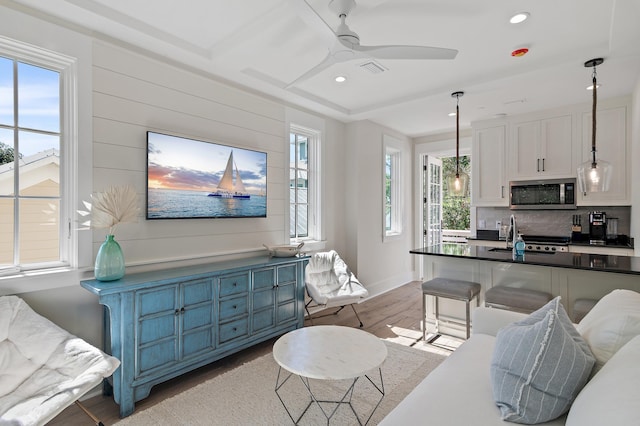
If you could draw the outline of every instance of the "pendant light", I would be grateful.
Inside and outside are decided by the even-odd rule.
[[[596,58],[585,62],[584,67],[593,67],[592,80],[593,101],[592,110],[592,138],[591,159],[579,165],[577,172],[578,182],[580,190],[585,195],[589,192],[604,192],[609,190],[611,178],[612,170],[611,164],[603,160],[596,160],[596,117],[597,95],[597,85],[596,66],[604,62],[604,58]]]
[[[460,172],[459,162],[460,164],[459,153],[459,98],[465,94],[461,91],[456,91],[451,94],[451,96],[456,98],[456,170],[455,175],[451,174],[446,178],[446,182],[449,195],[461,197],[466,196],[468,193],[469,176],[464,171]]]

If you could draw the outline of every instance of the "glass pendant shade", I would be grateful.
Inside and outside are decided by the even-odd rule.
[[[458,196],[463,197],[468,194],[469,177],[465,172],[460,172],[456,175],[452,174],[446,177],[446,181],[447,189],[447,193],[452,196]]]
[[[612,167],[609,162],[603,160],[599,160],[596,162],[588,161],[579,165],[577,171],[578,184],[581,192],[583,193],[596,192],[605,192],[609,190],[611,181]]]

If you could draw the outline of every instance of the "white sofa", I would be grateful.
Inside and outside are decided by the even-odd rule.
[[[616,290],[603,298],[575,328],[586,341],[596,359],[589,382],[580,391],[567,413],[554,420],[539,424],[577,426],[602,425],[623,426],[640,425],[640,293],[625,290]],[[490,369],[497,331],[504,326],[528,317],[524,314],[490,308],[478,308],[474,311],[472,336],[421,382],[380,424],[388,426],[425,424],[443,426],[477,425],[482,426],[503,426],[512,424],[501,419],[501,413],[493,398]]]

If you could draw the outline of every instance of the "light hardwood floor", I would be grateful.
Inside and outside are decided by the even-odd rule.
[[[363,329],[381,338],[388,339],[407,346],[425,346],[422,342],[417,343],[421,336],[421,283],[416,281],[407,284],[359,304],[356,308],[364,324]],[[144,409],[196,385],[270,352],[275,339],[267,341],[181,376],[153,387],[149,397],[136,403],[136,410]],[[83,404],[107,426],[111,425],[119,419],[119,409],[112,397],[97,396],[83,401]],[[93,425],[91,419],[82,412],[79,407],[72,405],[55,418],[49,425]],[[314,319],[314,325],[331,324],[357,327],[358,323],[351,308],[347,307],[337,314]],[[439,351],[455,348],[458,342],[440,338],[437,345],[427,350]],[[335,311],[327,310],[316,315]],[[310,325],[309,320],[305,320],[305,325]]]

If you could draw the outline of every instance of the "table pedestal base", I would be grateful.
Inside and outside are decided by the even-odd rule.
[[[282,404],[293,423],[297,425],[307,412],[312,405],[315,403],[327,420],[327,425],[329,425],[331,419],[336,413],[339,407],[343,404],[348,404],[360,426],[367,424],[382,401],[385,394],[381,368],[378,368],[379,379],[379,384],[375,383],[369,375],[365,375],[360,377],[356,377],[339,400],[330,400],[318,399],[312,390],[310,382],[308,378],[302,376],[298,376],[306,389],[311,399],[300,415],[296,419],[287,406],[283,398],[279,392],[282,387],[294,374],[280,367],[277,376],[275,391]],[[356,411],[352,403],[356,384],[360,378],[366,378],[373,387],[372,391],[374,390],[380,393],[380,397],[369,415],[364,422]],[[335,405],[332,409],[328,409],[321,404],[331,404]]]

